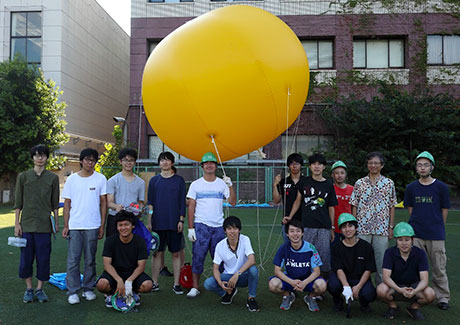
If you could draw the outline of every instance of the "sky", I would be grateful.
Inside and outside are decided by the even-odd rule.
[[[131,0],[96,0],[113,19],[123,28],[128,35],[130,35],[130,27],[131,5]]]

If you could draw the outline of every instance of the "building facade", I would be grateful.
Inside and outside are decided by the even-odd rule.
[[[293,151],[307,153],[331,137],[318,113],[324,107],[326,98],[346,96],[353,93],[368,99],[377,94],[376,80],[385,80],[403,89],[414,90],[421,86],[428,87],[435,93],[449,93],[460,98],[460,22],[459,18],[460,5],[441,0],[425,1],[387,1],[383,4],[379,1],[320,1],[298,0],[224,1],[197,0],[193,1],[167,0],[132,0],[131,55],[130,93],[128,118],[129,132],[129,142],[138,144],[141,157],[155,160],[158,153],[167,148],[150,127],[143,111],[141,93],[142,72],[149,54],[162,39],[182,24],[208,11],[227,5],[244,4],[262,8],[278,16],[294,31],[305,48],[309,61],[311,77],[310,94],[299,118],[290,128],[288,132],[263,148],[269,159],[284,159],[286,154]],[[247,155],[244,159],[255,159],[257,155]],[[285,148],[285,137],[289,137],[288,145],[289,149]]]

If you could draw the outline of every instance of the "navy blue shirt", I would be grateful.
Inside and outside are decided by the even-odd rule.
[[[449,191],[447,185],[437,179],[431,185],[423,185],[417,180],[407,186],[404,197],[404,206],[413,208],[412,213],[410,217],[409,222],[414,229],[416,237],[426,240],[445,240],[445,227],[442,215],[442,209],[450,209]]]
[[[401,257],[399,249],[395,246],[387,249],[385,252],[382,268],[392,270],[391,279],[399,286],[409,286],[420,281],[420,272],[429,270],[427,255],[422,249],[412,246],[407,262]]]
[[[153,205],[152,226],[152,230],[176,230],[180,217],[181,216],[185,216],[185,183],[183,178],[176,174],[168,178],[163,177],[159,174],[150,179],[148,190],[148,204]]]

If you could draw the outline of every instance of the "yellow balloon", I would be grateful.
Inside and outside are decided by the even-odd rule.
[[[190,159],[199,161],[205,152],[216,152],[211,140],[213,136],[222,161],[230,160],[248,153],[271,142],[289,127],[301,112],[307,96],[309,80],[309,67],[304,49],[294,32],[280,19],[267,11],[247,5],[232,5],[206,13],[184,24],[161,41],[151,54],[145,66],[142,83],[142,95],[146,114],[150,124],[162,141],[173,150]]]

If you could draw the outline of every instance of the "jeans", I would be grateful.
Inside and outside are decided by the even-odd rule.
[[[93,290],[96,277],[96,264],[95,259],[98,241],[98,237],[99,229],[92,229],[88,230],[69,230],[68,247],[67,268],[66,283],[68,290],[68,295],[77,294],[82,286],[84,292]],[[84,252],[84,261],[83,284],[80,283],[80,263],[82,252]]]
[[[236,287],[248,287],[249,295],[251,297],[256,297],[257,286],[258,282],[258,268],[254,265],[240,275],[236,284]],[[210,277],[204,281],[204,285],[205,289],[209,291],[213,291],[220,296],[224,296],[226,292],[220,287],[214,277]],[[234,274],[222,273],[221,276],[221,281],[228,281]]]

